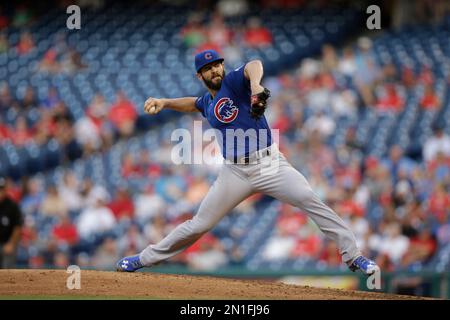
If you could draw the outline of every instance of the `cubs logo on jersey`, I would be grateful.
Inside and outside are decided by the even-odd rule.
[[[229,98],[225,97],[217,101],[217,102],[214,107],[214,114],[217,119],[221,122],[224,123],[229,123],[236,119],[237,115],[238,115],[239,109],[237,106],[233,105],[233,101]]]

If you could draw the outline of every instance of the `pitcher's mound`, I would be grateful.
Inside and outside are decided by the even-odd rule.
[[[114,298],[127,299],[262,299],[276,300],[281,299],[293,299],[297,300],[308,299],[399,299],[421,299],[416,297],[379,293],[332,289],[325,289],[284,284],[258,280],[239,280],[209,277],[158,274],[150,273],[127,273],[81,270],[80,289],[68,290],[67,285],[67,280],[70,275],[64,270],[0,270],[0,299],[13,298],[41,298],[72,299],[89,298],[110,299]]]

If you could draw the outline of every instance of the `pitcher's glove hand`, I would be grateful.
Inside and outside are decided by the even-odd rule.
[[[251,110],[250,108],[251,117],[258,120],[264,113],[266,109],[267,105],[267,101],[270,96],[270,90],[266,88],[261,92],[251,96]]]

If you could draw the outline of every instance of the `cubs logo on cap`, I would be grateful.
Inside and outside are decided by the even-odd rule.
[[[201,68],[205,67],[204,66],[213,62],[220,61],[224,61],[224,59],[214,50],[206,50],[196,54],[195,59],[195,67],[197,72],[199,72]]]

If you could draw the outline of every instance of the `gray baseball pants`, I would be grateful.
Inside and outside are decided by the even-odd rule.
[[[242,201],[254,193],[263,193],[301,209],[314,221],[325,235],[337,243],[339,250],[344,262],[348,263],[361,254],[357,247],[354,235],[341,218],[331,209],[322,202],[313,191],[304,176],[291,166],[275,144],[270,147],[271,153],[248,164],[233,164],[226,161],[222,167],[217,179],[202,202],[196,215],[191,219],[179,225],[174,229],[163,239],[159,243],[150,245],[140,253],[140,260],[146,266],[155,265],[183,251],[216,225],[222,218]]]

